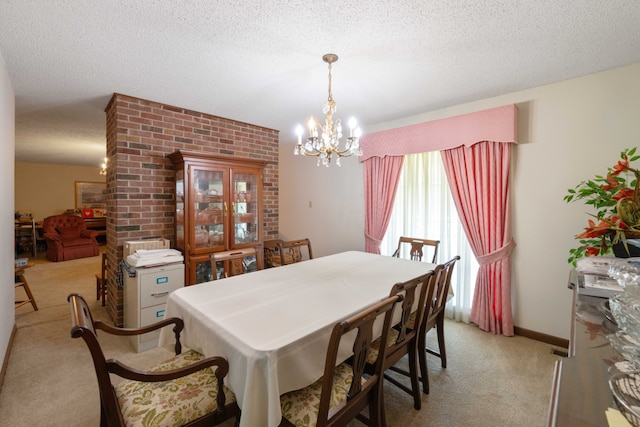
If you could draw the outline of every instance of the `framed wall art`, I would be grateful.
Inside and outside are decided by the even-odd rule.
[[[75,181],[75,205],[76,209],[90,208],[106,210],[106,202],[107,198],[106,187],[106,182],[93,182]]]

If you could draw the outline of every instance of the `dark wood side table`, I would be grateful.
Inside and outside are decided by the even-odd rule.
[[[24,266],[16,267],[14,271],[15,279],[14,288],[23,287],[28,299],[23,300],[15,300],[15,309],[27,303],[31,303],[35,311],[39,310],[38,309],[36,302],[31,291],[24,273],[26,269],[31,267],[35,264],[31,263]]]

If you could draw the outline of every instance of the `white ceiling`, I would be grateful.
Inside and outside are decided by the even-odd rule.
[[[280,130],[282,144],[294,143],[294,128],[313,114],[318,119],[327,96],[327,67],[321,58],[324,53],[335,53],[341,58],[333,66],[333,94],[338,106],[337,117],[346,119],[355,114],[364,130],[388,121],[621,66],[640,61],[640,0],[460,0],[386,1],[352,0],[348,2],[285,0],[239,1],[223,0],[0,0],[0,50],[16,94],[16,160],[23,161],[98,166],[105,153],[105,107],[112,94],[116,92]]]

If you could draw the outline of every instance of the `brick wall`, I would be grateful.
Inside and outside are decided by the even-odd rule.
[[[107,254],[109,266],[108,279],[107,311],[116,325],[123,325],[123,304],[122,289],[118,289],[116,280],[124,242],[143,238],[162,237],[171,240],[173,248],[175,241],[174,216],[174,174],[172,164],[165,156],[177,150],[228,155],[238,157],[264,160],[268,162],[264,175],[263,226],[263,240],[278,238],[278,131],[181,108],[119,94],[114,94],[105,110],[107,122],[107,154],[109,167],[107,177]]]

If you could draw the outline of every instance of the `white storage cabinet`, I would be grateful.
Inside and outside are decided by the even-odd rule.
[[[184,286],[184,264],[176,263],[155,267],[143,268],[136,268],[135,278],[125,273],[126,279],[124,293],[124,327],[129,328],[137,328],[157,322],[164,318],[166,301],[169,293]],[[160,329],[146,334],[131,337],[134,348],[138,353],[157,347]]]

